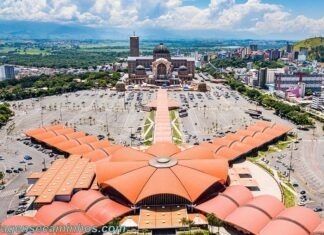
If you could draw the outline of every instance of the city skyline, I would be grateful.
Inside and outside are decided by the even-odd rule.
[[[157,38],[197,38],[220,39],[235,38],[242,39],[246,38],[259,39],[284,39],[297,40],[309,37],[324,35],[324,17],[320,9],[324,7],[323,1],[315,0],[310,4],[304,1],[262,0],[176,0],[136,1],[122,0],[118,1],[98,0],[85,1],[65,0],[58,1],[46,0],[19,1],[7,0],[0,3],[0,29],[5,32],[4,37],[13,35],[19,38],[21,36],[32,38],[49,37],[65,37],[69,34],[75,34],[77,39],[79,34],[87,34],[84,32],[92,32],[92,37],[102,39],[123,39],[133,31],[138,32],[144,39]]]

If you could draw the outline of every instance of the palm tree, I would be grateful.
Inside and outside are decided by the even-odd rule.
[[[210,226],[214,226],[218,227],[218,235],[219,233],[220,228],[223,224],[223,221],[221,220],[217,217],[216,217],[214,213],[210,213],[212,214],[208,214],[207,217],[208,223]]]
[[[183,217],[184,218],[181,218],[180,222],[183,227],[186,225],[187,225],[187,218]]]
[[[189,234],[191,234],[191,229],[195,224],[193,221],[193,220],[188,219],[187,222],[187,224],[189,228]]]
[[[92,118],[93,117],[89,116],[89,122],[91,126],[91,122]]]
[[[1,184],[5,183],[3,182],[4,176],[4,174],[1,170],[0,172],[0,176]]]

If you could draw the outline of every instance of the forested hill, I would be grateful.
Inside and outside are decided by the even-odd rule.
[[[309,54],[309,59],[312,60],[316,60],[322,62],[324,62],[324,37],[313,37],[315,38],[311,38],[300,41],[294,44],[294,50],[299,51],[301,47],[303,47],[308,48]]]

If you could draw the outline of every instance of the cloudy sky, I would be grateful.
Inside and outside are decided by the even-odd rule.
[[[324,0],[0,0],[0,22],[18,23],[25,22],[29,24],[43,22],[58,25],[68,25],[74,27],[80,27],[93,28],[102,32],[109,29],[113,32],[130,32],[135,31],[148,37],[152,34],[171,35],[182,38],[189,36],[199,38],[229,38],[298,39],[313,36],[324,35]]]

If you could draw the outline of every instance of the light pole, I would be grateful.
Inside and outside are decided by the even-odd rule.
[[[133,130],[132,132],[133,128],[134,127],[129,127],[131,130],[131,137],[130,135],[131,139],[130,137],[131,141],[131,147],[133,144]]]
[[[291,171],[293,170],[292,167],[292,156],[293,152],[292,154],[293,150],[293,143],[291,143],[291,152],[289,160],[288,176],[288,180],[289,184],[290,182]]]
[[[41,107],[41,125],[43,128],[43,107]]]

